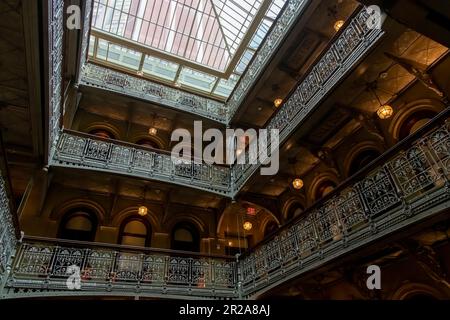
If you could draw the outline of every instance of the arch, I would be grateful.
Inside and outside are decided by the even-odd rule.
[[[426,284],[420,283],[407,283],[400,286],[392,295],[390,299],[393,300],[402,300],[419,299],[419,297],[425,297],[435,299],[445,299],[445,295],[440,291],[433,287]]]
[[[121,224],[119,229],[118,244],[148,247],[151,245],[151,240],[152,232],[151,225],[148,220],[143,217],[134,215],[136,216],[129,216],[123,220]]]
[[[329,171],[321,174],[316,177],[310,187],[308,191],[308,204],[312,204],[319,200],[334,189],[338,184],[338,180],[335,174]]]
[[[348,153],[347,152],[348,156],[344,159],[344,169],[347,176],[348,177],[352,176],[351,175],[352,168],[352,164],[358,156],[359,155],[369,151],[375,152],[383,155],[384,149],[381,143],[382,142],[372,141],[364,141],[359,143],[352,147]]]
[[[266,223],[264,229],[264,238],[265,238],[276,231],[279,227],[279,226],[275,221],[271,220]]]
[[[69,211],[73,209],[83,207],[89,209],[96,217],[98,224],[101,225],[104,223],[105,211],[103,207],[95,201],[87,199],[71,199],[73,200],[66,201],[59,205],[53,208],[52,213],[51,211],[50,218],[53,220],[57,220],[59,225],[63,216]]]
[[[295,205],[302,207],[304,211],[306,208],[306,200],[304,196],[302,195],[294,195],[296,196],[292,196],[285,201],[284,202],[281,210],[283,219],[283,221],[288,221],[289,210],[291,210],[291,207]]]
[[[90,134],[94,134],[92,132],[96,130],[102,130],[110,133],[111,137],[110,136],[109,139],[116,139],[121,140],[121,136],[120,131],[117,127],[109,123],[99,122],[95,122],[90,124],[83,130],[82,131]],[[108,138],[107,136],[103,138]]]
[[[85,207],[77,207],[73,208],[64,214],[60,222],[57,237],[63,239],[93,242],[95,239],[96,234],[98,225],[98,221],[96,216],[93,211]]]
[[[434,99],[420,99],[407,104],[394,116],[389,127],[389,131],[392,135],[393,139],[397,142],[397,141],[401,140],[401,132],[402,128],[409,119],[415,115],[413,114],[419,114],[423,112],[432,112],[436,115],[446,108],[441,101]]]
[[[138,143],[144,141],[142,140],[147,140],[153,142],[157,147],[155,148],[159,149],[164,150],[166,149],[166,145],[163,140],[162,138],[157,135],[153,136],[148,134],[139,134],[134,136],[130,139],[134,144],[143,145],[143,144]]]
[[[187,221],[181,221],[176,224],[173,228],[171,232],[171,250],[177,250],[195,252],[200,252],[200,236],[199,231],[194,224]]]
[[[126,219],[134,217],[140,217],[145,220],[149,225],[150,228],[153,233],[155,232],[159,232],[161,230],[160,225],[160,224],[155,213],[150,210],[150,208],[148,208],[148,214],[143,217],[139,216],[137,212],[138,212],[138,210],[139,206],[132,206],[134,207],[129,207],[125,209],[114,215],[114,216],[111,223],[112,226],[120,228],[121,225]]]
[[[295,201],[291,203],[286,212],[285,221],[288,221],[298,216],[304,212],[305,208],[299,201]]]
[[[180,223],[185,222],[190,223],[195,226],[195,227],[199,232],[200,235],[204,235],[208,232],[205,222],[199,218],[193,215],[187,214],[174,214],[168,221],[164,221],[163,223],[166,227],[164,229],[169,232],[174,229],[175,226]]]

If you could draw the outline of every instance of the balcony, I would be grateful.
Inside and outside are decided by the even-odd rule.
[[[450,199],[450,123],[447,109],[424,128],[419,130],[342,184],[337,189],[303,213],[300,217],[284,226],[263,242],[242,255],[236,263],[232,257],[206,256],[189,253],[102,244],[28,238],[17,245],[15,257],[11,266],[3,294],[6,298],[37,296],[101,295],[198,298],[254,298],[276,286],[287,282],[346,254],[392,235],[403,229],[437,216],[448,207]],[[80,267],[81,290],[69,290],[66,284],[68,277],[67,268],[73,265]],[[2,219],[7,219],[10,214],[2,201]],[[90,141],[84,139],[82,150],[88,150]],[[107,154],[111,156],[113,146],[106,144]],[[77,137],[64,133],[65,137]]]
[[[67,242],[63,240],[53,241],[46,239],[28,239],[18,246],[12,275],[8,281],[6,294],[11,297],[18,296],[61,296],[65,295],[76,296],[130,296],[174,298],[179,297],[195,299],[208,298],[237,298],[236,283],[237,276],[236,263],[233,257],[207,256],[188,253],[141,248],[77,242]],[[73,272],[74,266],[79,267],[79,289],[66,283]]]
[[[94,170],[126,175],[177,184],[227,196],[231,193],[231,179],[229,167],[214,165],[209,165],[204,163],[186,162],[177,163],[172,160],[170,153],[107,139],[102,139],[97,137],[76,132],[65,131],[61,135],[50,165]]]
[[[450,197],[450,121],[445,122],[427,133],[432,123],[390,150],[377,160],[348,180],[332,193],[307,210],[297,219],[280,230],[274,235],[240,258],[238,267],[242,275],[243,296],[254,297],[273,287],[286,282],[349,252],[399,231],[401,229],[429,218],[448,208]],[[449,114],[447,109],[440,118]]]
[[[138,78],[97,65],[88,63],[83,66],[81,74],[80,85],[88,86],[130,96],[139,99],[153,103],[164,105],[168,107],[190,113],[225,124],[227,115],[225,104],[214,100],[202,97],[144,79]]]

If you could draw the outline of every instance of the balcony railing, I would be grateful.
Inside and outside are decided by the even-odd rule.
[[[422,130],[413,136],[414,140],[396,147],[379,159],[379,166],[371,165],[356,176],[364,178],[350,180],[328,197],[305,212],[300,218],[281,229],[274,235],[240,258],[239,267],[244,296],[260,293],[275,285],[285,282],[348,252],[437,213],[449,208],[450,194],[450,121],[426,134]]]
[[[226,108],[225,104],[217,101],[192,94],[148,80],[132,76],[104,67],[88,63],[83,66],[80,84],[131,96],[140,99],[191,113],[196,116],[200,116],[226,124]]]
[[[13,220],[12,213],[10,209],[10,202],[7,195],[5,181],[2,175],[2,172],[0,172],[0,297],[1,295],[1,290],[3,286],[7,276],[10,259],[14,252],[16,247],[16,242],[17,242],[15,229],[13,224]]]
[[[210,256],[188,253],[134,247],[118,246],[58,240],[57,243],[47,239],[26,239],[19,247],[13,267],[13,273],[7,284],[6,293],[9,297],[22,296],[81,295],[93,296],[97,295],[146,296],[208,298],[237,298],[237,276],[236,263],[234,257],[216,256]]]
[[[265,129],[279,129],[279,134],[280,144],[284,142],[297,127],[304,120],[318,107],[321,102],[332,90],[357,64],[377,43],[384,33],[381,29],[370,29],[367,24],[369,15],[364,7],[348,24],[339,36],[324,53],[280,107],[278,111],[269,122]],[[233,166],[233,172],[236,193],[240,190],[248,179],[255,173],[261,164],[242,164]],[[270,150],[270,143],[267,149]]]
[[[62,166],[96,170],[162,181],[187,186],[227,196],[231,193],[231,179],[229,167],[193,162],[177,162],[172,159],[170,153],[107,139],[102,139],[94,136],[71,132],[63,132],[61,136],[52,160],[51,165],[56,166]]]
[[[241,256],[237,263],[231,258],[142,248],[64,241],[50,242],[34,238],[26,239],[18,247],[12,270],[3,292],[4,297],[67,295],[116,295],[221,298],[252,298],[273,287],[291,280],[330,261],[412,225],[420,223],[448,209],[450,200],[450,120],[444,122],[449,112],[449,108],[437,118],[362,170],[300,216],[264,241]],[[68,268],[75,265],[80,269],[81,290],[72,290],[67,286]],[[82,149],[89,149],[88,143]]]

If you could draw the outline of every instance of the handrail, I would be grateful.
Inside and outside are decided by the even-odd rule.
[[[70,246],[96,248],[103,248],[114,249],[118,251],[122,251],[122,250],[138,252],[168,254],[176,256],[178,255],[183,256],[195,257],[204,258],[213,258],[224,259],[232,261],[237,260],[234,256],[214,254],[207,254],[203,253],[168,249],[149,247],[143,247],[126,245],[106,243],[100,242],[90,242],[64,239],[25,235],[23,238],[23,242],[28,243],[36,242],[54,244],[58,246]]]
[[[278,234],[304,218],[307,213],[316,209],[322,206],[356,181],[364,177],[377,166],[379,166],[398,152],[406,147],[411,145],[427,133],[443,123],[447,119],[450,114],[450,106],[437,115],[426,124],[393,146],[352,175],[343,181],[329,193],[315,202],[303,212],[300,216],[294,217],[288,221],[274,232],[270,234],[262,241],[250,248],[244,253],[241,255],[244,256],[259,247],[272,240]]]

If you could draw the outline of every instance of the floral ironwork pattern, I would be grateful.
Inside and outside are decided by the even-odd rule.
[[[100,66],[89,63],[85,63],[82,69],[80,84],[94,87],[127,95],[180,110],[192,113],[222,123],[226,124],[226,107],[224,103],[185,92],[181,90],[153,82],[149,80],[132,76]]]
[[[170,154],[160,153],[153,151],[147,150],[137,145],[130,146],[116,143],[112,141],[105,141],[93,136],[91,137],[79,136],[63,132],[51,163],[53,165],[63,165],[106,170],[140,177],[145,176],[157,180],[180,184],[228,196],[231,192],[231,179],[229,167],[211,165],[203,163],[201,164],[192,161],[188,163],[183,162],[181,163],[174,162]]]

